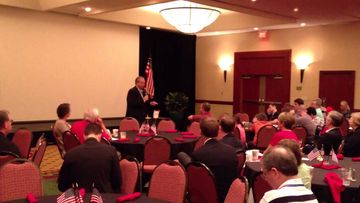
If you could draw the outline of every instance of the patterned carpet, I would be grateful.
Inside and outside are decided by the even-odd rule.
[[[49,145],[48,147],[47,145],[46,151],[44,157],[40,166],[41,174],[42,172],[43,179],[56,179],[59,173],[60,168],[63,162],[63,161],[59,153],[58,149],[56,145]]]

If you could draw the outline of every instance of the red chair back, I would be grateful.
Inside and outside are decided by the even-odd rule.
[[[15,143],[19,149],[20,153],[20,157],[23,158],[27,159],[29,155],[32,139],[33,136],[31,131],[27,129],[20,129],[16,131],[14,136],[12,140],[13,143]]]
[[[246,161],[246,156],[245,151],[238,150],[236,154],[238,159],[238,163],[239,177],[241,177],[241,176],[245,161]]]
[[[163,163],[156,167],[151,178],[148,195],[151,199],[152,198],[163,200],[174,203],[183,203],[185,195],[187,182],[185,170],[179,163],[174,161],[169,161],[171,162]]]
[[[344,117],[340,126],[340,131],[342,135],[343,136],[347,136],[349,132],[349,121],[345,118]]]
[[[57,132],[54,130],[52,131],[53,135],[53,136],[56,142],[58,150],[62,159],[64,159],[65,153],[66,152],[64,148],[63,138],[63,134],[59,133],[61,132]]]
[[[170,119],[163,119],[165,120],[161,120],[158,124],[157,129],[158,132],[172,130],[176,130],[176,126],[174,122]]]
[[[190,126],[188,127],[188,131],[191,132],[196,136],[200,137],[201,135],[200,123],[198,122],[194,122],[196,121],[192,122]]]
[[[139,163],[137,159],[133,157],[126,157],[119,162],[120,166],[122,180],[121,183],[121,193],[130,194],[135,192],[136,186],[138,182],[140,174],[140,170]]]
[[[36,148],[36,150],[33,157],[32,156],[32,160],[39,168],[40,166],[45,153],[47,145],[47,142],[45,138],[44,138],[40,140],[39,144]]]
[[[215,179],[213,174],[210,170],[205,164],[197,162],[190,162],[192,163],[188,164],[186,168],[188,180],[188,190],[190,198],[190,202],[195,203],[217,203],[218,201],[218,197],[216,187]]]
[[[17,154],[7,151],[0,151],[0,167],[6,163],[14,159],[19,158],[20,158]]]
[[[262,127],[261,127],[258,132],[258,138],[256,147],[260,149],[266,149],[268,145],[269,145],[272,138],[277,131],[277,130],[274,126],[270,125],[266,125]]]
[[[140,126],[138,122],[135,118],[129,117],[127,117],[125,118],[120,121],[119,128],[120,131],[138,131]]]
[[[7,163],[0,168],[0,202],[13,200],[18,199],[24,199],[28,193],[33,193],[35,197],[42,196],[42,188],[41,177],[40,172],[37,166],[30,161],[23,159],[16,159]]]
[[[234,133],[235,137],[237,137],[242,143],[246,145],[247,141],[246,140],[246,135],[244,127],[243,128],[242,124],[238,124],[235,126]]]
[[[249,187],[247,179],[245,177],[241,177],[234,180],[230,187],[225,199],[224,203],[243,203],[247,202],[248,196]]]
[[[80,142],[77,136],[70,131],[66,131],[63,133],[63,137],[64,147],[65,151],[67,152],[73,148],[80,145]]]
[[[170,159],[171,149],[171,145],[170,141],[166,138],[161,136],[155,136],[150,138],[145,142],[144,149],[144,154],[143,165],[158,165],[169,160]]]
[[[303,147],[305,145],[307,136],[308,136],[307,129],[306,131],[305,127],[301,126],[297,126],[293,127],[292,131],[295,133],[299,141],[300,139],[301,143],[301,147]]]
[[[264,178],[261,171],[254,176],[253,185],[253,189],[254,203],[259,203],[261,199],[267,191],[272,190],[272,188],[269,184]]]

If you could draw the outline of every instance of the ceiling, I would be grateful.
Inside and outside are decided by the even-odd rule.
[[[299,27],[301,23],[306,23],[306,26],[310,26],[332,24],[360,21],[360,0],[191,0],[193,2],[221,9],[221,15],[215,22],[198,33],[197,35],[202,36],[218,34],[235,33],[254,31],[255,26],[260,30],[266,30]],[[152,5],[169,2],[169,0],[0,0],[0,5],[31,9],[41,11],[61,13],[71,15],[76,15],[82,17],[135,25],[153,27],[170,30],[175,30],[175,28],[166,23],[159,13],[145,9]],[[85,7],[92,7],[92,12],[87,12],[83,11]],[[293,11],[296,7],[299,11]]]

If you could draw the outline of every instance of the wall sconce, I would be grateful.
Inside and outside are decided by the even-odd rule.
[[[227,73],[230,69],[233,64],[232,59],[229,57],[224,57],[219,60],[219,64],[218,64],[220,68],[224,73],[224,82],[226,82],[227,74]]]
[[[308,55],[300,55],[302,56],[298,56],[295,60],[295,63],[298,69],[300,69],[300,83],[303,83],[304,73],[305,69],[313,62],[313,57]]]

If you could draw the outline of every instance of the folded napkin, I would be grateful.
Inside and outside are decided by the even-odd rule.
[[[336,203],[340,203],[341,201],[341,195],[340,197],[341,192],[345,190],[345,186],[343,186],[343,182],[341,178],[335,173],[334,172],[330,172],[326,174],[324,180],[329,186],[333,197],[334,202]]]
[[[179,134],[184,135],[194,135],[194,133],[192,132],[182,132]]]
[[[174,140],[178,142],[185,142],[185,139],[181,137],[176,137]]]
[[[134,138],[133,142],[136,143],[140,141],[140,138],[136,137],[138,138]]]
[[[352,160],[353,161],[357,162],[360,161],[360,157],[353,157]]]
[[[337,164],[334,164],[324,165],[322,161],[321,163],[317,164],[313,164],[311,165],[315,168],[321,168],[327,170],[331,170],[340,168],[342,167]]]
[[[154,134],[146,133],[140,133],[138,134],[137,135],[137,136],[144,137],[150,137]]]
[[[193,135],[182,135],[182,138],[189,139],[194,139],[199,138],[197,136]]]
[[[122,196],[121,196],[116,199],[116,203],[121,203],[126,201],[133,200],[140,197],[141,195],[141,193],[139,192],[134,192],[136,193],[129,194]]]
[[[117,140],[119,141],[117,142],[125,142],[131,140],[128,138],[121,138]]]
[[[344,159],[344,155],[342,154],[338,154],[337,157],[338,160],[343,160]]]
[[[169,133],[177,133],[177,130],[167,130],[164,132]]]
[[[28,203],[38,203],[38,199],[35,197],[33,193],[29,193],[26,195],[26,199]]]

